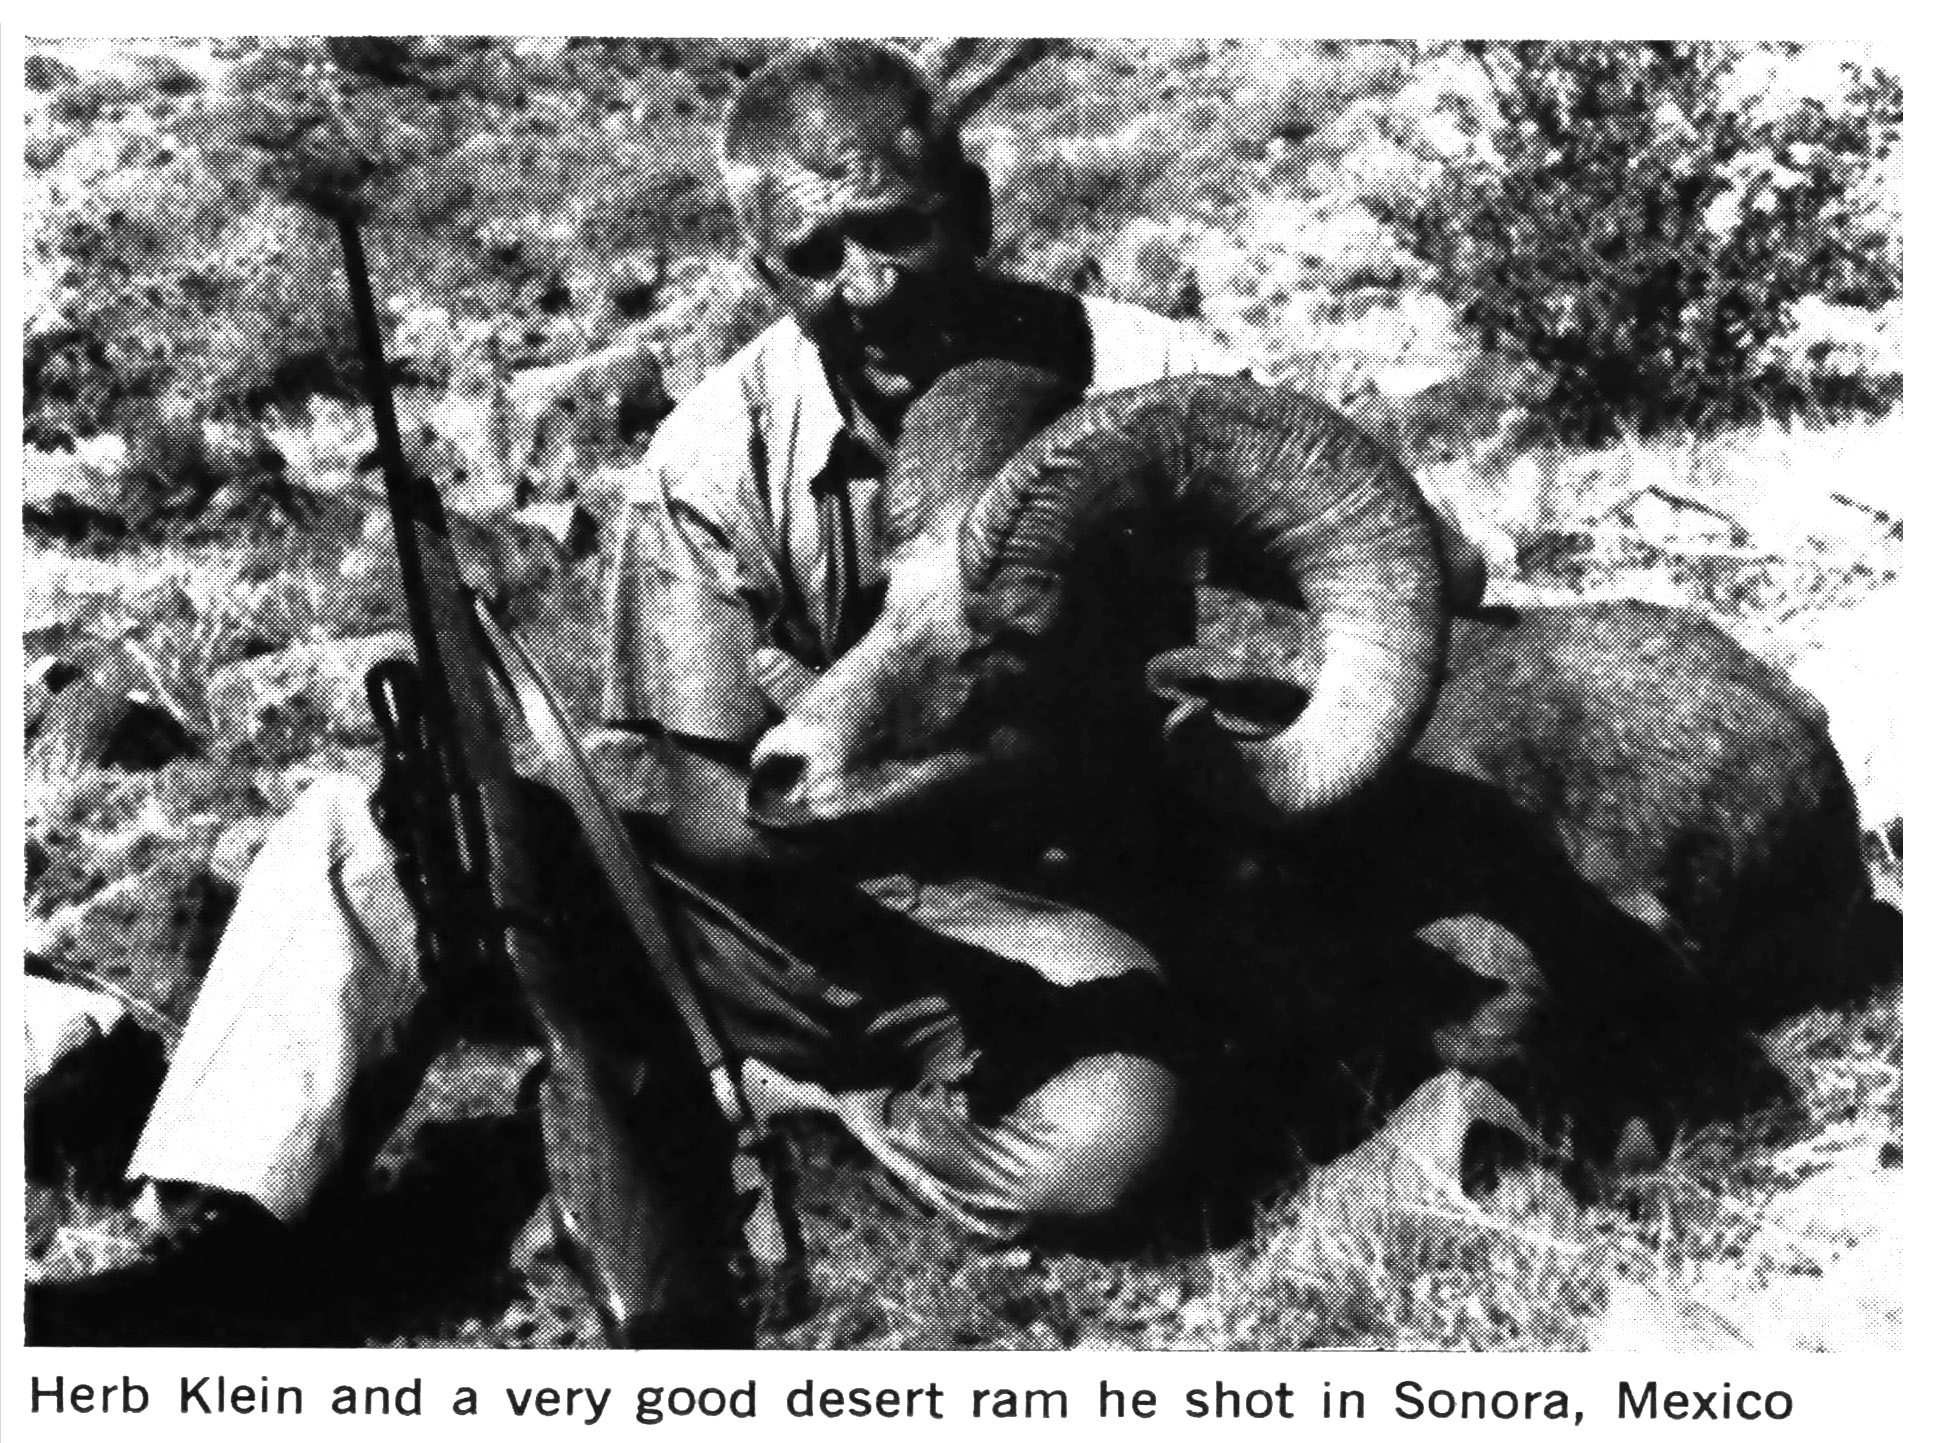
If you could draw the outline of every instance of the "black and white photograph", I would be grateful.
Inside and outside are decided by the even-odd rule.
[[[20,922],[25,1344],[51,1348],[1033,1350],[1888,1354],[1904,1347],[1903,858],[1897,695],[1931,627],[1898,599],[1907,505],[1932,478],[1904,446],[1901,48],[1837,41],[12,36],[22,440],[16,451],[24,885]],[[1566,1418],[1564,1394],[1421,1394],[1422,1417]]]

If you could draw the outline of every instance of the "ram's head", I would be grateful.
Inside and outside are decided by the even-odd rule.
[[[1374,441],[1321,403],[1235,378],[1183,377],[1099,397],[1057,416],[1074,399],[1046,373],[986,360],[948,374],[910,410],[888,491],[891,539],[887,602],[874,628],[824,675],[797,680],[783,655],[762,652],[758,669],[787,712],[756,748],[747,809],[757,826],[807,829],[918,808],[1048,745],[1054,731],[1076,741],[1113,707],[1141,711],[1153,737],[1163,719],[1167,764],[1199,795],[1228,814],[1273,824],[1309,817],[1348,799],[1409,745],[1428,708],[1445,646],[1444,570],[1437,525],[1405,469]],[[1260,719],[1214,698],[1251,698],[1269,680],[1242,675],[1192,643],[1191,557],[1198,554],[1222,577],[1308,610],[1319,628],[1321,663],[1297,717],[1290,685]]]

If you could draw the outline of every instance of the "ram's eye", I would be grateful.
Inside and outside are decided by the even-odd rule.
[[[952,679],[931,678],[927,683],[910,689],[899,698],[894,709],[892,733],[894,745],[899,754],[912,756],[917,750],[931,749],[953,735],[967,705],[967,690]]]

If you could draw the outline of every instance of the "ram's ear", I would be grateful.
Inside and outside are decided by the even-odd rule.
[[[1300,678],[1275,673],[1234,656],[1205,647],[1193,646],[1158,654],[1147,666],[1148,688],[1171,708],[1164,727],[1169,736],[1202,715],[1229,735],[1256,739],[1274,735],[1290,726],[1306,706],[1310,691]]]

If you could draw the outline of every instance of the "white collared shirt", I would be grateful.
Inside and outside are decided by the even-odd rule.
[[[679,735],[749,745],[768,724],[767,703],[747,674],[750,657],[761,642],[780,647],[812,666],[831,661],[838,636],[836,575],[879,590],[882,518],[880,469],[851,438],[816,348],[790,320],[782,320],[707,377],[664,421],[630,486],[610,588],[603,717],[614,724],[654,722]],[[1083,302],[1092,348],[1091,393],[1116,390],[1175,375],[1239,371],[1217,345],[1192,328],[1128,304],[1087,297]],[[846,488],[853,555],[837,558],[831,525],[823,524],[816,496],[825,487]]]

